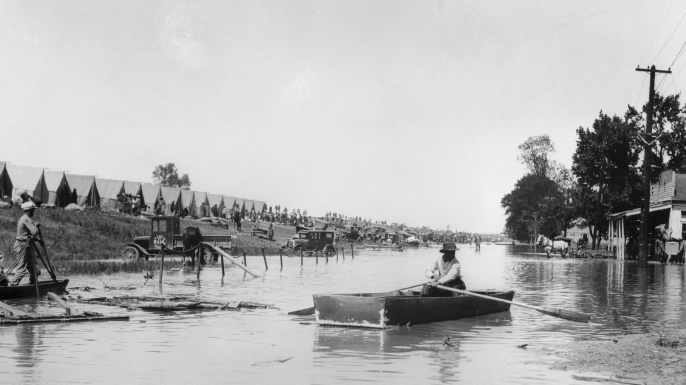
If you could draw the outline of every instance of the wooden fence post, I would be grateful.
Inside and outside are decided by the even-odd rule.
[[[243,249],[243,262],[244,266],[247,266],[247,262],[246,253]]]
[[[301,247],[300,250],[300,265],[303,266],[303,251]]]
[[[159,276],[160,274],[159,280],[159,284],[160,288],[162,287],[163,283],[164,264],[164,253],[162,250],[160,253],[161,258],[160,259],[160,269]]]
[[[264,264],[265,266],[265,270],[268,270],[268,266],[265,252],[265,248],[262,248],[262,252]]]
[[[282,271],[283,269],[283,259],[282,250],[279,250],[280,263],[280,267]]]
[[[225,272],[224,257],[222,254],[220,257],[221,258],[221,262],[222,276],[223,277],[225,276]]]
[[[354,259],[354,245],[353,243],[349,244],[351,245],[351,259]]]

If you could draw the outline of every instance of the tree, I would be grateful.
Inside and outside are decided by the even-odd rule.
[[[654,118],[651,136],[647,138],[643,133],[637,133],[640,144],[650,143],[652,151],[650,157],[651,167],[650,176],[652,180],[656,179],[661,171],[665,169],[678,169],[683,167],[686,160],[686,134],[684,114],[686,110],[686,106],[680,106],[680,95],[663,96],[656,93],[654,100]],[[642,109],[642,113],[632,106],[628,107],[625,118],[628,122],[642,129],[646,126],[645,117],[648,107],[646,103]]]
[[[544,234],[551,239],[563,229],[564,221],[561,208],[565,206],[564,197],[558,185],[545,175],[528,174],[518,180],[513,190],[502,198],[501,203],[506,211],[506,230],[510,237],[522,241],[531,241],[538,234]]]
[[[177,187],[190,188],[191,184],[188,174],[183,174],[180,178],[177,168],[174,163],[168,163],[166,164],[161,164],[155,167],[152,175],[155,182],[168,187]]]
[[[518,158],[528,169],[531,174],[542,176],[547,175],[550,164],[548,157],[550,153],[554,152],[554,147],[552,142],[548,135],[531,136],[523,143],[518,146],[520,153]]]
[[[609,213],[637,207],[640,203],[640,177],[637,170],[640,148],[637,138],[638,126],[635,121],[607,115],[601,111],[590,129],[580,127],[577,131],[577,147],[573,157],[572,171],[577,178],[577,187],[574,194],[577,214],[587,220],[593,248],[598,246],[601,235],[605,233],[608,222],[607,217]]]

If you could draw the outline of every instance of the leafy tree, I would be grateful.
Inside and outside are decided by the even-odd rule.
[[[528,169],[531,174],[542,176],[548,175],[548,171],[550,164],[548,157],[550,153],[554,152],[554,147],[552,142],[548,135],[531,136],[523,143],[518,146],[520,152],[519,159]]]
[[[623,210],[638,206],[640,202],[640,177],[637,171],[640,147],[637,141],[638,127],[635,121],[608,116],[601,111],[590,129],[580,127],[577,131],[577,147],[573,159],[573,172],[576,176],[578,185],[574,194],[577,214],[587,220],[593,248],[599,244],[600,236],[605,233],[608,224],[607,217],[609,213]]]
[[[190,188],[191,184],[188,174],[179,175],[177,168],[174,163],[167,163],[165,164],[161,164],[155,167],[152,175],[155,182],[168,187],[179,187]]]
[[[651,136],[647,137],[641,133],[638,138],[640,145],[647,143],[651,144],[652,151],[650,155],[651,167],[651,180],[655,179],[663,169],[678,169],[684,166],[686,158],[686,132],[684,114],[686,110],[686,106],[680,106],[680,94],[665,96],[656,93],[654,101],[654,118]],[[646,124],[645,119],[648,107],[646,103],[640,113],[635,107],[629,106],[625,116],[626,120],[637,127],[644,128]]]
[[[506,230],[511,237],[521,241],[532,241],[535,236],[540,233],[552,238],[564,228],[564,219],[562,215],[561,208],[565,206],[565,199],[558,185],[545,175],[527,174],[517,182],[513,191],[503,197],[501,203],[507,213]]]

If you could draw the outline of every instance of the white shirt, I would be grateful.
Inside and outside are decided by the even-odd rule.
[[[426,270],[426,276],[440,284],[450,281],[456,278],[460,277],[461,274],[459,261],[455,258],[447,262],[443,261],[443,256],[441,256]]]

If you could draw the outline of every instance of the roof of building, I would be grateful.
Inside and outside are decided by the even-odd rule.
[[[124,182],[121,180],[112,179],[96,178],[95,182],[99,193],[101,198],[108,199],[117,200],[118,196],[122,189]]]

